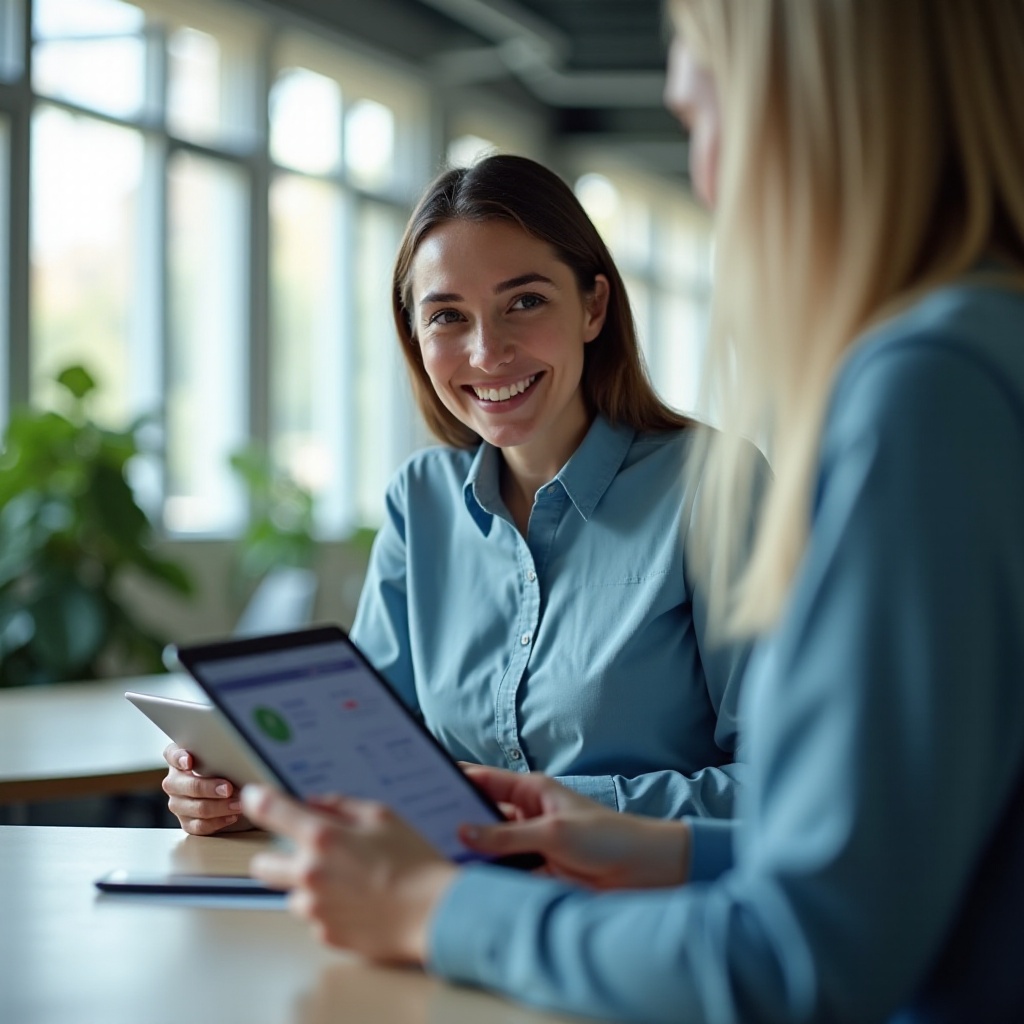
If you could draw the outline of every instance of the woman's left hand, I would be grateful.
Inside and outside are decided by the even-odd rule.
[[[271,887],[290,890],[289,907],[294,913],[309,920],[323,942],[353,950],[380,962],[422,963],[426,960],[429,923],[432,913],[459,870],[383,804],[334,796],[303,805],[269,787],[248,785],[242,791],[243,812],[256,825],[289,838],[296,848],[291,852],[264,852],[253,857],[251,873]]]

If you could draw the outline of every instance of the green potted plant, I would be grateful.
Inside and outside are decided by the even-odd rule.
[[[236,577],[234,583],[235,595],[244,600],[252,590],[272,570],[283,568],[310,569],[314,563],[317,546],[314,521],[315,498],[311,491],[302,485],[289,474],[275,467],[264,448],[254,445],[232,455],[229,463],[244,485],[249,503],[249,516],[247,525],[236,546]]]
[[[11,417],[0,453],[0,687],[98,678],[111,663],[124,671],[159,672],[164,639],[138,620],[117,592],[121,578],[136,573],[183,596],[192,593],[191,581],[178,565],[155,554],[153,524],[138,503],[125,475],[126,467],[141,451],[140,439],[146,416],[120,431],[103,428],[90,417],[88,407],[97,383],[83,366],[70,366],[57,376],[65,411],[17,410]]]

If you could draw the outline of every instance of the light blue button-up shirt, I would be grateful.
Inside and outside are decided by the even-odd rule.
[[[642,437],[597,418],[577,451],[554,479],[537,493],[525,539],[514,525],[499,492],[500,451],[484,443],[474,452],[438,447],[415,454],[400,470],[387,491],[385,523],[376,539],[352,634],[355,641],[454,757],[518,771],[542,770],[612,807],[659,816],[730,815],[740,768],[736,763],[736,703],[747,648],[710,647],[704,600],[687,573],[683,552],[689,508],[682,474],[690,436],[686,430]]]
[[[467,869],[449,891],[432,924],[432,967],[443,975],[494,987],[531,1002],[622,1020],[653,1022],[823,1022],[923,1024],[1019,1024],[1024,1018],[1024,293],[965,286],[936,293],[857,347],[840,374],[825,424],[809,542],[780,623],[752,657],[741,709],[749,772],[733,837],[726,822],[693,820],[695,883],[677,889],[601,895],[494,867]]]

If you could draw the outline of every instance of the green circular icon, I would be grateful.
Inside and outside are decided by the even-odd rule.
[[[259,707],[254,710],[254,717],[257,725],[263,733],[272,739],[283,742],[291,739],[291,731],[285,719],[273,709],[266,707]]]

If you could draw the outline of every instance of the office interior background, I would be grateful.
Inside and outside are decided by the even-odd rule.
[[[157,529],[160,549],[185,565],[197,584],[189,600],[126,580],[138,613],[178,641],[230,631],[240,611],[227,592],[234,546],[250,515],[249,494],[229,462],[232,454],[254,444],[274,470],[313,496],[319,582],[315,619],[350,623],[360,585],[366,535],[379,523],[389,476],[413,450],[433,442],[418,419],[390,321],[390,268],[404,224],[422,187],[446,164],[464,164],[491,150],[520,153],[549,164],[569,181],[604,235],[625,277],[654,384],[670,405],[694,409],[707,322],[711,237],[708,217],[686,190],[686,140],[661,103],[667,37],[659,0],[0,0],[0,426],[20,407],[61,408],[55,374],[66,365],[83,364],[99,384],[89,409],[100,423],[119,428],[148,413],[147,451],[130,465],[130,482]]]

